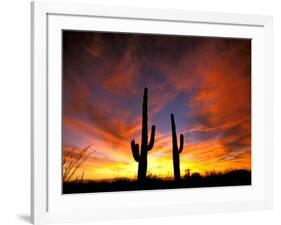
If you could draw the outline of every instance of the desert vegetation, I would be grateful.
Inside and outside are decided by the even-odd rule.
[[[182,133],[180,136],[180,143],[178,147],[178,144],[176,130],[175,119],[174,121],[174,116],[175,115],[171,114],[171,120],[172,136],[173,154],[173,159],[174,177],[175,181],[179,181],[181,179],[180,170],[180,154],[183,150],[184,141],[184,137]]]
[[[234,170],[222,172],[214,172],[203,175],[197,172],[189,174],[187,172],[180,180],[176,181],[173,179],[167,179],[159,178],[156,176],[151,175],[146,177],[146,180],[140,183],[137,179],[120,178],[109,180],[96,181],[90,180],[84,180],[82,183],[75,181],[64,183],[63,190],[64,194],[71,193],[77,193],[100,192],[121,191],[144,190],[156,190],[160,189],[183,188],[188,188],[211,187],[228,186],[232,186],[251,185],[251,172],[247,170],[238,169]]]
[[[133,156],[135,161],[138,162],[138,181],[141,182],[145,180],[146,179],[147,167],[147,157],[148,151],[149,151],[153,148],[155,137],[155,130],[156,128],[154,124],[151,128],[151,135],[149,143],[148,142],[148,117],[147,113],[148,95],[148,89],[146,88],[145,87],[143,99],[142,114],[142,127],[141,146],[139,150],[139,144],[136,144],[135,140],[131,140],[131,147]]]
[[[63,182],[65,183],[70,182],[75,175],[76,175],[77,171],[87,159],[93,152],[94,151],[90,151],[90,147],[92,147],[90,145],[86,147],[78,151],[79,152],[75,151],[75,148],[72,148],[70,151],[64,152],[63,157]],[[76,176],[75,181],[77,183],[82,183],[83,181],[84,175],[84,171],[83,171],[81,176],[80,177]]]
[[[241,185],[251,185],[251,171],[241,169],[237,169],[221,172],[207,172],[202,175],[200,173],[196,172],[191,173],[190,169],[186,170],[185,174],[182,177],[180,171],[180,155],[184,148],[184,135],[180,133],[179,142],[177,135],[175,117],[173,113],[170,114],[171,124],[171,135],[173,166],[174,178],[161,178],[151,174],[147,175],[148,154],[153,148],[155,142],[156,130],[156,126],[152,124],[150,134],[150,139],[148,139],[148,90],[146,87],[144,90],[142,106],[142,123],[141,140],[139,145],[134,138],[131,142],[131,148],[132,156],[136,163],[138,163],[138,169],[136,179],[129,179],[125,177],[107,180],[84,180],[84,171],[80,177],[78,176],[74,180],[73,178],[77,171],[89,156],[93,152],[89,152],[90,146],[88,146],[77,153],[74,150],[64,153],[63,170],[63,193],[76,193],[99,192],[117,191],[140,190],[166,189],[169,188],[187,188]]]

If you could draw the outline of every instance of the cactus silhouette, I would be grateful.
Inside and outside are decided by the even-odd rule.
[[[151,137],[149,143],[148,142],[148,121],[147,110],[148,94],[148,90],[146,87],[144,90],[143,102],[142,111],[142,128],[141,147],[139,151],[139,144],[135,143],[135,139],[131,141],[131,147],[133,156],[136,162],[138,162],[138,181],[143,181],[146,179],[147,165],[147,157],[148,151],[149,151],[153,148],[155,137],[155,126],[153,125],[151,129]]]
[[[173,153],[173,159],[174,177],[175,181],[179,181],[181,179],[180,170],[180,154],[183,150],[184,138],[183,134],[180,135],[180,146],[178,147],[177,139],[176,128],[174,117],[173,113],[172,115],[171,113],[171,121],[172,135]]]

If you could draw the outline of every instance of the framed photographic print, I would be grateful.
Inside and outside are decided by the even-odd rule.
[[[32,2],[33,43],[32,54],[32,136],[32,219],[34,224],[120,218],[184,214],[272,208],[273,121],[272,64],[272,18],[268,16],[242,15],[174,10],[114,7],[69,3],[40,2]]]

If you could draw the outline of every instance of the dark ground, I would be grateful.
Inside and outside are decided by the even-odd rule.
[[[110,192],[115,191],[145,190],[167,189],[182,188],[214,187],[219,186],[230,186],[251,185],[251,171],[243,170],[234,170],[224,173],[211,173],[205,176],[201,176],[199,173],[194,173],[189,176],[185,175],[181,181],[177,182],[170,180],[164,180],[153,176],[149,176],[145,182],[140,183],[135,180],[131,180],[124,178],[117,179],[112,181],[93,181],[73,182],[63,183],[63,194],[78,193]]]

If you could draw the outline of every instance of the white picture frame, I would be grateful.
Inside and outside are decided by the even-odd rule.
[[[192,12],[181,10],[172,10],[126,7],[114,7],[86,4],[36,1],[32,3],[32,149],[32,193],[31,204],[32,220],[34,224],[125,218],[176,215],[196,213],[234,211],[241,210],[266,209],[272,208],[273,196],[273,74],[272,16],[228,14],[203,12]],[[61,117],[55,115],[61,115],[61,101],[59,96],[61,92],[61,49],[60,34],[62,29],[118,31],[131,32],[178,34],[189,34],[201,36],[241,37],[252,38],[253,42],[252,52],[253,56],[252,77],[252,161],[253,183],[248,187],[222,187],[198,189],[165,190],[157,191],[80,194],[64,196],[61,193],[61,176],[60,172],[61,152],[57,150],[60,148]]]

